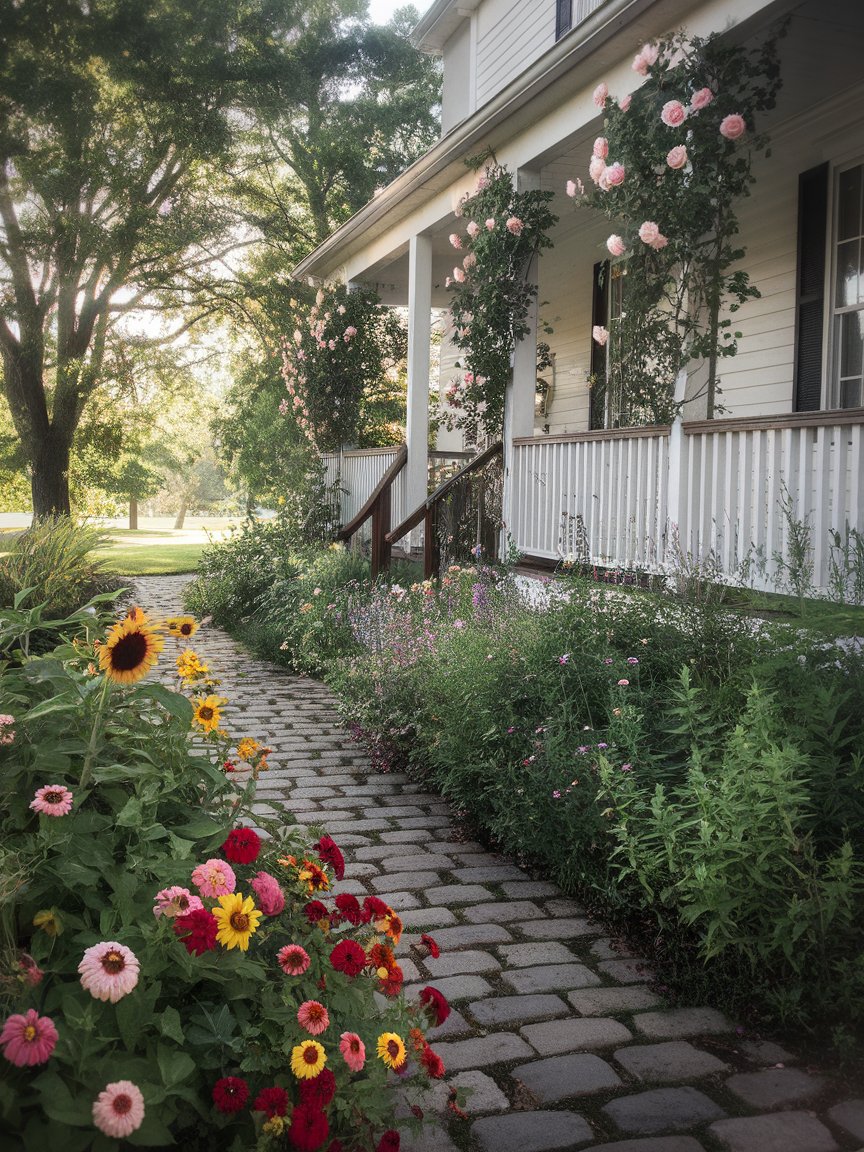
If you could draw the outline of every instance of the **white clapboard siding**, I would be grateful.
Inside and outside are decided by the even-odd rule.
[[[481,107],[555,44],[555,0],[485,0],[478,13],[476,53],[476,106]]]

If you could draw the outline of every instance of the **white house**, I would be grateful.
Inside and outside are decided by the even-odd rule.
[[[444,56],[442,137],[436,145],[297,266],[296,275],[372,284],[385,302],[409,307],[408,462],[395,495],[394,523],[425,499],[430,310],[447,306],[445,280],[455,261],[448,239],[458,202],[475,184],[464,159],[489,147],[522,186],[553,190],[559,222],[537,269],[542,319],[553,327],[554,383],[546,408],[536,404],[536,329],[517,349],[505,425],[504,527],[524,554],[552,559],[574,549],[596,563],[664,567],[688,553],[731,575],[749,558],[763,560],[766,585],[790,557],[790,520],[809,526],[816,586],[827,587],[831,577],[831,531],[864,530],[864,53],[864,2],[851,0],[435,0],[413,33],[419,48]],[[709,421],[690,387],[682,418],[669,428],[615,428],[616,412],[591,403],[592,325],[606,321],[603,296],[595,291],[596,267],[604,259],[608,222],[574,207],[565,194],[566,180],[586,176],[592,141],[603,129],[591,92],[602,79],[617,98],[641,84],[630,63],[641,45],[682,27],[701,37],[717,31],[741,44],[756,44],[782,16],[790,21],[781,48],[783,84],[776,109],[757,127],[771,136],[771,154],[756,157],[754,193],[739,206],[744,265],[761,294],[736,313],[739,354],[721,364],[723,417]],[[355,510],[393,456],[366,462],[365,490],[353,493]],[[440,360],[444,383],[454,358],[445,346]]]

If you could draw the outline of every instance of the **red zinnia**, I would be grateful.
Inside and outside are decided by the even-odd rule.
[[[174,932],[182,941],[188,952],[200,956],[205,952],[215,948],[218,929],[218,923],[212,913],[204,907],[175,918],[173,925]]]
[[[345,861],[342,853],[330,836],[324,834],[315,846],[321,860],[333,868],[336,879],[341,881],[344,876]]]
[[[235,1113],[242,1109],[249,1095],[249,1088],[247,1083],[244,1079],[236,1077],[225,1077],[215,1083],[212,1090],[212,1098],[218,1110],[224,1113]]]
[[[422,934],[420,940],[421,944],[425,945],[428,950],[431,957],[436,959],[440,957],[440,948],[431,935],[426,934]]]
[[[450,1007],[445,997],[435,987],[427,986],[420,992],[419,997],[420,1002],[427,1007],[435,1026],[439,1026],[445,1022],[450,1013]]]
[[[387,904],[376,896],[368,896],[364,899],[363,906],[368,918],[383,918],[390,915],[391,910]]]
[[[391,1129],[384,1132],[376,1148],[376,1152],[399,1152],[400,1146],[400,1137],[399,1132]]]
[[[360,974],[367,963],[367,958],[364,950],[359,944],[352,940],[341,940],[330,953],[330,961],[334,969],[352,978]]]
[[[307,903],[303,909],[303,913],[309,924],[313,926],[317,925],[319,921],[328,917],[328,911],[325,905],[320,901],[314,900]]]
[[[288,1133],[289,1143],[301,1152],[317,1152],[327,1138],[329,1131],[329,1126],[327,1118],[324,1112],[308,1104],[299,1104],[293,1108],[290,1127]]]
[[[445,1067],[442,1059],[431,1047],[427,1046],[424,1050],[420,1058],[420,1062],[430,1078],[439,1079],[443,1077],[445,1072]]]
[[[398,964],[394,963],[387,969],[387,975],[380,979],[379,989],[385,995],[391,997],[397,996],[403,987],[404,976],[401,968]]]
[[[334,1097],[336,1089],[336,1077],[330,1069],[324,1068],[318,1075],[311,1079],[301,1080],[299,1085],[300,1099],[302,1104],[322,1111]]]
[[[335,899],[335,904],[344,919],[355,926],[359,925],[364,922],[363,913],[356,897],[350,894],[340,894]]]
[[[328,1147],[327,1152],[343,1152],[343,1145],[341,1141],[337,1139],[333,1139]]]
[[[289,1099],[287,1091],[278,1085],[260,1090],[252,1106],[253,1111],[265,1112],[270,1120],[275,1116],[286,1116]]]
[[[375,943],[372,947],[369,954],[369,961],[374,968],[385,968],[389,969],[395,962],[395,956],[392,949],[387,945]]]
[[[221,849],[226,858],[233,863],[246,864],[254,862],[260,853],[261,843],[259,836],[252,829],[243,827],[231,830]]]

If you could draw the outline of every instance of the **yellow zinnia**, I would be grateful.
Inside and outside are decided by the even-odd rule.
[[[263,914],[255,908],[253,897],[244,897],[242,893],[225,894],[218,898],[219,908],[213,908],[213,915],[219,924],[216,940],[229,950],[238,947],[243,951],[248,950],[250,936],[257,931],[258,923]]]
[[[139,608],[132,608],[125,619],[112,626],[105,641],[99,646],[98,655],[99,665],[108,678],[116,683],[133,684],[143,678],[157,661],[158,655],[164,645],[164,640],[148,621],[146,616]]]
[[[325,1065],[327,1058],[324,1048],[320,1043],[314,1040],[304,1040],[300,1045],[293,1047],[291,1055],[291,1070],[298,1079],[311,1079],[319,1075]]]
[[[189,639],[194,635],[198,628],[198,624],[194,617],[190,616],[180,616],[176,617],[170,617],[165,620],[165,625],[171,635],[183,639]]]
[[[223,698],[214,695],[210,695],[204,698],[198,698],[194,702],[193,722],[197,724],[206,732],[218,730],[221,718],[219,708],[228,702]]]
[[[404,1042],[397,1034],[390,1032],[385,1032],[378,1037],[377,1046],[377,1053],[380,1059],[389,1067],[393,1069],[399,1069],[405,1061],[406,1053]]]

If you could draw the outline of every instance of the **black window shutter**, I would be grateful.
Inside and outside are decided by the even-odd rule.
[[[826,163],[799,175],[798,228],[798,260],[797,264],[794,405],[794,411],[816,411],[822,407],[822,376],[825,291],[826,236],[829,188],[828,167]]]
[[[556,9],[556,41],[572,29],[572,0],[557,0]]]
[[[589,426],[591,430],[603,429],[605,425],[606,391],[606,349],[595,341],[592,335],[590,369],[593,382],[590,392]],[[607,327],[609,314],[608,301],[610,270],[610,265],[607,260],[594,264],[593,274],[592,326]]]

